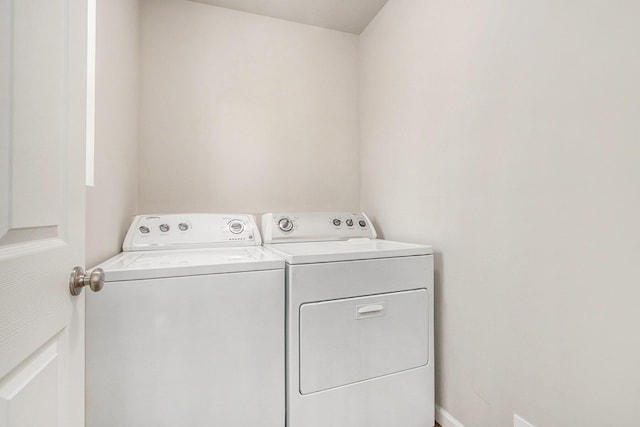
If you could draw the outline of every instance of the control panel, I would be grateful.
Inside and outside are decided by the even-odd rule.
[[[256,246],[262,244],[254,216],[245,214],[165,214],[163,215],[139,215],[134,218],[123,243],[123,251],[134,251],[203,248],[238,246]]]
[[[359,213],[331,212],[298,212],[296,213],[269,213],[262,216],[262,230],[265,243],[278,243],[312,241],[345,240],[355,238],[377,238],[376,232],[371,222],[364,212]]]

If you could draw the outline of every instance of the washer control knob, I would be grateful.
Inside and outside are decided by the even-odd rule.
[[[341,224],[341,220],[336,218],[337,219],[333,219],[333,222],[332,220],[334,226],[340,226]]]
[[[169,225],[165,223],[160,225],[159,228],[161,232],[168,232],[170,230],[170,226]]]
[[[293,228],[293,223],[289,218],[283,217],[278,222],[278,226],[281,231],[286,232],[290,232]]]
[[[139,227],[139,232],[142,234],[148,234],[150,232],[150,228],[147,226],[144,225]]]
[[[234,220],[229,223],[229,229],[232,233],[237,234],[241,233],[244,229],[244,225],[241,221],[235,220]]]
[[[347,219],[346,221],[346,225],[350,227],[353,226],[353,220],[351,219]]]
[[[178,224],[178,228],[182,231],[187,231],[189,228],[189,224],[183,222]]]
[[[362,227],[366,227],[366,221],[362,219],[360,220],[359,221],[359,225]]]

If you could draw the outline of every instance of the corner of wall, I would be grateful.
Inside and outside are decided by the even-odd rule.
[[[465,426],[439,405],[436,405],[436,420],[440,425],[442,427],[465,427]]]

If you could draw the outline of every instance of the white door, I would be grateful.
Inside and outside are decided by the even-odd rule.
[[[0,0],[0,427],[81,427],[84,423],[83,375],[84,371],[84,296],[71,297],[67,283],[72,266],[84,264],[84,158],[86,95],[86,0]]]

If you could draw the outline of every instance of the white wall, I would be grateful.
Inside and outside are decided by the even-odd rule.
[[[143,0],[141,12],[141,79],[139,212],[242,211],[357,209],[359,193],[357,102],[357,36],[182,0]]]
[[[95,187],[87,187],[86,212],[87,229],[86,234],[86,266],[90,267],[119,252],[126,231],[136,210],[137,192],[137,139],[138,85],[138,0],[97,0],[96,88],[95,169]]]
[[[360,37],[360,63],[362,171],[361,207],[371,213],[386,238],[432,243],[437,251],[437,401],[466,426],[511,427],[514,411],[538,427],[640,425],[640,309],[640,269],[640,86],[640,3],[621,0],[603,2],[563,1],[527,1],[391,0]]]

